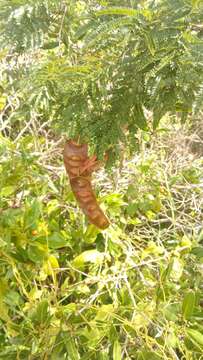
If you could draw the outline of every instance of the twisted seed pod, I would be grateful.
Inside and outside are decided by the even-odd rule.
[[[107,218],[99,206],[97,202],[96,197],[92,188],[91,179],[91,173],[99,166],[99,162],[96,161],[96,157],[88,158],[88,148],[87,144],[78,144],[71,140],[69,140],[65,145],[63,154],[64,158],[64,162],[67,173],[69,177],[71,187],[74,194],[80,206],[84,213],[88,218],[90,222],[96,226],[101,229],[105,229],[109,226],[109,222]]]

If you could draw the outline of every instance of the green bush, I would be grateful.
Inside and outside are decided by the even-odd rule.
[[[100,202],[111,219],[111,226],[102,232],[89,225],[73,199],[60,159],[55,158],[61,148],[52,143],[47,150],[45,138],[41,137],[30,141],[30,135],[25,135],[16,145],[11,141],[1,138],[1,149],[2,159],[0,175],[1,191],[0,243],[1,274],[0,291],[0,359],[19,359],[144,359],[202,359],[202,313],[201,270],[203,253],[201,201],[202,187],[202,160],[190,152],[186,146],[180,162],[177,142],[170,146],[170,141],[174,141],[177,131],[168,129],[167,133],[157,136],[156,143],[148,150],[146,140],[139,139],[143,152],[130,160],[125,160],[119,176],[116,169],[109,178],[103,171],[98,174],[97,183],[100,190]],[[41,147],[41,154],[37,151],[39,143]]]

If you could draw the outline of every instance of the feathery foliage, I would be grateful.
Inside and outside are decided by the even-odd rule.
[[[49,121],[54,132],[64,132],[69,136],[86,140],[94,146],[100,155],[108,148],[115,156],[120,142],[136,148],[135,136],[138,128],[151,131],[157,127],[164,114],[178,114],[183,123],[189,114],[202,108],[203,65],[203,6],[202,1],[194,0],[126,1],[42,1],[8,0],[0,3],[1,55],[2,62],[6,62],[10,69],[2,70],[3,85],[8,78],[10,83],[1,90],[9,96],[10,105],[16,109],[12,113],[13,123],[21,121],[24,127],[24,122],[35,116],[43,122]],[[13,93],[17,94],[13,101]]]

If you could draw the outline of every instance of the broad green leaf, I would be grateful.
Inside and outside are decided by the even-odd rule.
[[[48,236],[48,242],[49,248],[54,249],[59,249],[65,247],[67,247],[69,245],[67,239],[68,238],[66,238],[58,232],[54,232],[52,235]]]
[[[42,203],[39,199],[35,198],[30,204],[29,201],[26,205],[26,210],[24,214],[24,224],[25,228],[31,228],[29,227],[36,229],[38,221],[41,216],[42,212]]]
[[[113,304],[109,304],[105,305],[102,305],[98,310],[97,314],[95,318],[95,320],[100,321],[105,321],[109,319],[114,311],[114,307]]]
[[[98,345],[102,338],[104,338],[104,335],[106,335],[109,328],[108,327],[108,322],[106,325],[105,329],[100,327],[96,327],[94,322],[90,322],[88,328],[87,327],[83,330],[81,332],[82,336],[84,336],[87,340],[88,338],[88,346],[92,347],[90,348],[95,348],[95,350],[97,349]]]
[[[138,210],[138,204],[136,203],[130,203],[126,208],[127,214],[132,217],[135,216]]]
[[[161,120],[164,116],[166,114],[166,110],[162,106],[160,103],[160,106],[155,108],[154,107],[153,116],[153,130],[156,130],[158,127]]]
[[[63,336],[62,332],[59,332],[57,336],[56,337],[52,351],[51,356],[51,360],[67,360],[67,350],[65,348]]]
[[[170,330],[169,334],[167,336],[166,340],[167,346],[169,346],[173,348],[176,348],[178,345],[178,341],[179,343],[178,339],[173,330]]]
[[[41,324],[46,323],[49,318],[50,314],[49,313],[49,305],[47,300],[42,300],[37,306],[32,313],[31,317],[33,321],[39,324]]]
[[[148,246],[143,250],[141,254],[142,258],[143,259],[144,259],[150,255],[153,254],[157,256],[158,256],[162,254],[163,254],[164,250],[164,248],[158,245],[154,242],[153,241],[149,241]]]
[[[11,195],[16,191],[16,187],[11,185],[10,185],[3,187],[0,192],[0,196],[4,197],[3,196],[7,197]]]
[[[118,340],[117,339],[114,343],[113,348],[113,360],[122,360],[121,347],[121,346]]]
[[[59,311],[62,313],[67,314],[71,314],[76,312],[77,308],[76,304],[74,303],[69,303],[68,305],[62,306],[59,308]]]
[[[181,246],[186,247],[190,249],[192,245],[192,239],[185,235],[184,235],[181,240]]]
[[[98,355],[98,360],[110,360],[108,355],[109,354],[103,351],[99,354]]]
[[[5,304],[1,298],[0,299],[0,319],[4,320],[5,321],[9,321],[10,319],[9,314],[8,316],[9,308],[6,304]]]
[[[87,229],[84,235],[84,240],[85,242],[90,244],[95,242],[98,234],[100,233],[100,230],[93,225],[91,224],[89,225],[88,225]]]
[[[57,258],[53,255],[51,255],[49,256],[47,261],[48,261],[52,269],[54,269],[59,268],[59,264]]]
[[[196,298],[195,297],[195,292],[191,290],[185,295],[182,306],[182,311],[184,319],[188,320],[192,315],[194,310]]]
[[[172,270],[170,275],[171,277],[174,281],[178,281],[182,275],[184,264],[182,260],[183,259],[177,258],[179,257],[174,257],[173,262]]]
[[[4,106],[5,108],[7,97],[6,96],[0,96],[0,111],[3,110]]]
[[[144,351],[139,351],[138,354],[137,360],[163,360],[161,359],[163,358],[154,352],[148,351],[142,350]]]
[[[5,299],[6,304],[10,306],[11,307],[19,306],[23,304],[23,303],[22,299],[20,295],[17,291],[12,290],[8,290],[6,294]]]
[[[201,4],[201,0],[192,0],[192,6],[195,8],[199,8],[197,7]]]
[[[180,314],[181,308],[179,304],[170,304],[166,306],[165,306],[163,310],[164,316],[165,316],[167,320],[174,322],[174,323],[177,322],[179,314]]]
[[[75,343],[74,339],[71,339],[71,338],[69,333],[63,333],[63,337],[66,348],[68,352],[68,358],[71,360],[79,360],[80,358],[80,356],[76,346]]]
[[[126,194],[127,196],[135,198],[137,197],[137,191],[136,187],[132,184],[131,183],[128,187]]]
[[[191,253],[195,255],[196,257],[200,259],[201,258],[203,257],[203,246],[198,246],[200,247],[196,247],[192,248]]]
[[[83,267],[84,264],[89,262],[91,263],[98,264],[102,263],[105,256],[105,254],[96,250],[88,250],[77,256],[73,261],[73,266],[77,268]]]
[[[56,211],[56,210],[59,206],[60,205],[58,200],[56,199],[52,199],[54,200],[50,200],[47,204],[47,212],[49,216],[52,212]]]
[[[194,329],[187,329],[186,331],[190,339],[197,343],[198,344],[203,347],[203,334],[198,331]]]
[[[31,291],[29,293],[29,299],[34,300],[34,301],[41,298],[43,294],[43,290],[39,290],[37,287],[33,287]]]
[[[30,245],[29,244],[28,251],[28,255],[29,259],[36,263],[41,262],[47,257],[47,247],[42,245],[39,243],[35,242],[34,244]]]
[[[54,255],[50,255],[47,260],[47,261],[44,262],[43,267],[43,271],[47,276],[51,275],[56,274],[56,270],[55,272],[54,270],[59,268],[59,264],[57,259]]]

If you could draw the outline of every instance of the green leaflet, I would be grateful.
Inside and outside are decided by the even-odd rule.
[[[191,250],[192,254],[194,254],[197,258],[201,259],[199,258],[203,258],[203,246],[200,246],[192,248],[192,252]]]
[[[80,358],[80,356],[76,346],[75,343],[74,339],[71,339],[70,334],[66,333],[63,333],[63,337],[66,348],[68,352],[68,358],[71,360],[79,360]]]
[[[102,263],[103,260],[105,256],[105,254],[100,252],[96,250],[88,250],[86,251],[85,251],[76,257],[75,258],[73,261],[73,266],[77,268],[80,268],[84,266],[84,264],[89,262],[90,263],[98,264]]]
[[[203,334],[196,330],[192,329],[187,329],[187,331],[186,331],[190,339],[202,347],[203,347]]]
[[[30,317],[34,323],[39,324],[46,324],[49,319],[50,315],[49,310],[49,306],[48,301],[44,299],[45,300],[43,300],[37,304],[36,308],[31,312]]]
[[[111,15],[128,16],[136,16],[139,12],[138,10],[130,8],[114,7],[111,7],[95,12],[95,14],[97,17],[107,15]]]
[[[146,117],[145,117],[143,109],[141,104],[136,104],[134,107],[134,111],[133,115],[135,123],[140,129],[147,131],[148,128],[147,123]]]
[[[121,346],[118,340],[115,340],[113,347],[113,360],[122,360],[121,350]]]
[[[194,310],[195,304],[195,295],[194,291],[191,290],[185,295],[182,306],[182,311],[184,319],[188,320],[192,315]]]

